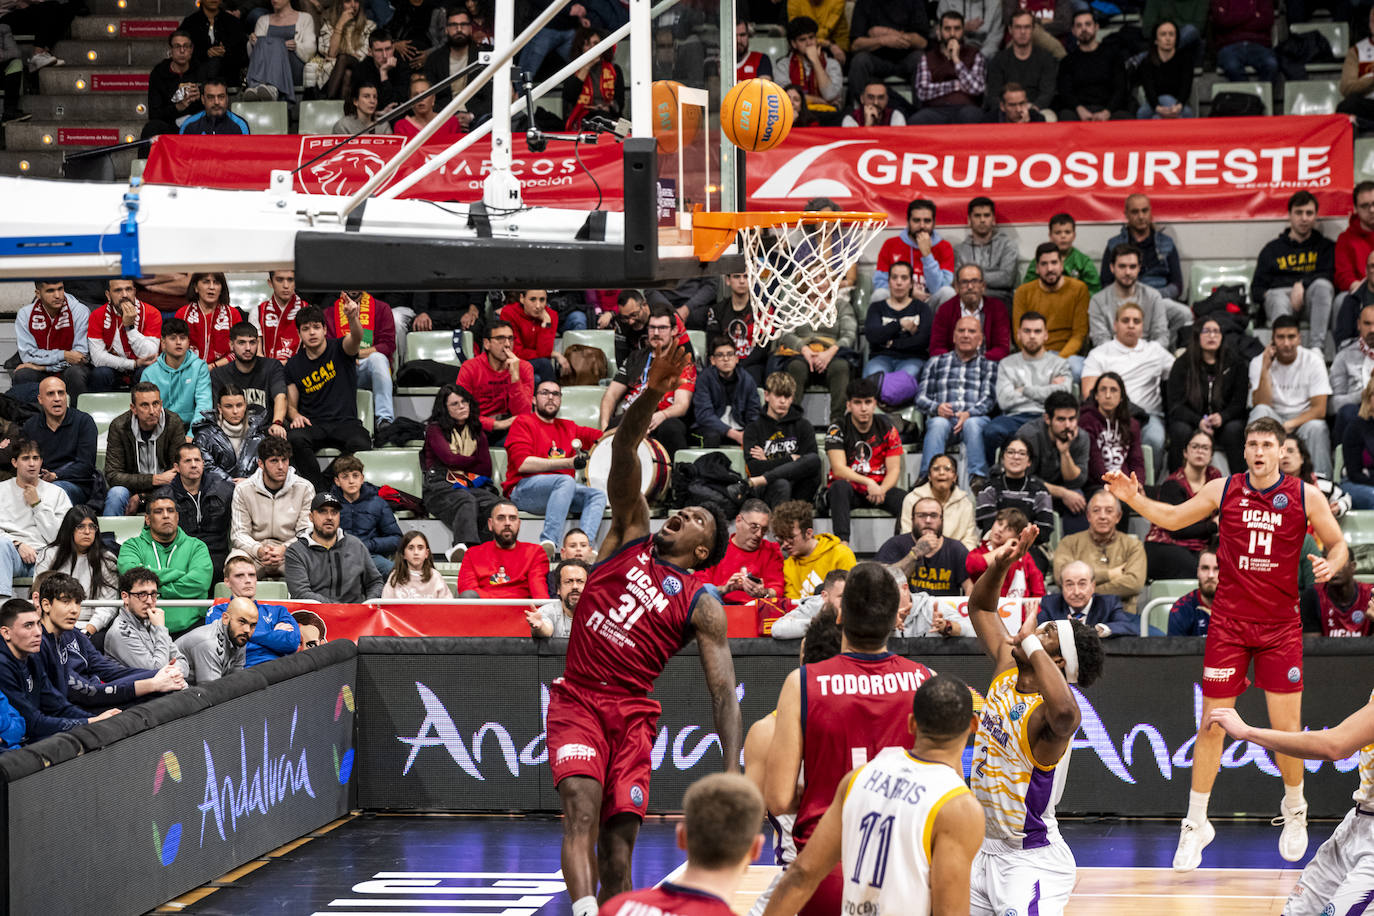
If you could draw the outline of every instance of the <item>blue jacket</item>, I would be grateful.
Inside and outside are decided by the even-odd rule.
[[[6,644],[0,644],[0,691],[25,722],[25,741],[33,741],[86,724],[90,717],[87,712],[71,704],[48,680],[36,655],[20,661]]]
[[[1195,589],[1177,600],[1170,609],[1167,636],[1207,636],[1211,611],[1201,605],[1199,599],[1199,590]]]
[[[1140,618],[1126,613],[1119,597],[1110,595],[1094,595],[1084,617],[1084,622],[1091,627],[1102,623],[1108,627],[1111,636],[1140,636]],[[1037,623],[1070,618],[1069,609],[1061,593],[1053,593],[1042,598]]]
[[[155,384],[161,393],[164,409],[174,412],[181,418],[186,428],[190,429],[194,421],[204,412],[213,408],[208,367],[202,359],[188,350],[179,367],[174,370],[167,365],[164,354],[144,370],[140,380]]]
[[[390,558],[399,546],[402,533],[388,503],[379,494],[379,490],[374,484],[364,483],[357,501],[350,503],[336,484],[330,491],[342,502],[340,513],[340,525],[342,529],[359,540],[372,555]]]
[[[228,111],[220,118],[211,118],[204,110],[184,120],[179,133],[191,135],[250,135],[251,131],[246,121],[234,112]]]
[[[708,431],[724,436],[730,428],[721,418],[727,407],[731,408],[735,424],[742,429],[760,416],[762,409],[759,401],[757,380],[746,370],[736,367],[735,374],[737,378],[733,403],[728,403],[725,385],[716,366],[709,366],[699,373],[692,399],[695,430]]]
[[[296,652],[300,646],[301,640],[299,625],[285,606],[256,603],[258,608],[259,619],[246,647],[245,668]],[[205,623],[212,623],[220,620],[227,606],[227,602],[214,605],[208,611]],[[276,630],[277,624],[289,624],[290,630]]]
[[[45,415],[41,413],[31,417],[23,425],[27,436],[35,441],[43,458],[43,467],[56,475],[59,480],[68,481],[84,489],[93,485],[95,469],[94,460],[97,448],[97,429],[92,416],[73,407],[69,407],[59,427],[54,431],[49,428]]]
[[[124,666],[100,652],[79,628],[60,633],[56,638],[45,630],[39,657],[46,678],[68,701],[93,709],[123,705],[138,701],[135,686],[137,681],[154,677],[158,672]]]
[[[1104,285],[1108,284],[1113,276],[1110,270],[1111,253],[1115,247],[1128,241],[1140,248],[1142,252],[1139,281],[1155,289],[1165,298],[1181,301],[1185,298],[1179,255],[1174,240],[1169,236],[1153,227],[1149,236],[1142,242],[1131,238],[1129,228],[1123,225],[1122,231],[1107,242],[1102,263],[1101,277]]]
[[[19,746],[23,742],[26,728],[24,719],[10,704],[4,696],[0,694],[0,746],[0,750],[8,750]]]

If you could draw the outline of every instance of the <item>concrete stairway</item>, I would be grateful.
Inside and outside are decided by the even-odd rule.
[[[91,13],[74,21],[71,38],[59,42],[54,52],[64,63],[38,72],[39,93],[24,96],[23,107],[33,120],[9,124],[4,131],[4,150],[0,152],[0,174],[61,177],[64,155],[84,149],[138,140],[147,116],[147,80],[150,69],[167,56],[167,36],[194,7],[194,0],[90,0]],[[114,155],[115,177],[127,178],[129,164],[138,154],[132,150]]]

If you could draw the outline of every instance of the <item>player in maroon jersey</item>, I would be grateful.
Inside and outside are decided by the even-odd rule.
[[[599,911],[601,916],[734,916],[729,904],[750,864],[759,856],[764,839],[760,831],[764,813],[763,798],[750,780],[738,774],[714,774],[696,781],[683,796],[684,820],[676,828],[677,846],[688,854],[686,866],[681,875],[656,887],[622,894],[605,903]]]
[[[1279,471],[1279,453],[1287,433],[1283,425],[1273,419],[1259,419],[1246,426],[1244,451],[1249,471],[1213,480],[1181,505],[1169,505],[1146,498],[1136,477],[1109,471],[1103,479],[1112,493],[1151,522],[1172,531],[1200,522],[1219,510],[1219,558],[1220,576],[1204,650],[1202,723],[1193,749],[1192,790],[1173,865],[1176,871],[1191,871],[1200,864],[1202,850],[1216,835],[1205,814],[1218,770],[1225,733],[1209,723],[1213,709],[1232,706],[1249,684],[1247,673],[1253,660],[1256,685],[1265,692],[1271,727],[1284,731],[1301,731],[1302,641],[1297,578],[1302,546],[1309,521],[1318,540],[1327,547],[1325,558],[1309,554],[1316,582],[1326,582],[1347,560],[1345,540],[1324,496],[1316,487]],[[1285,789],[1281,810],[1280,854],[1288,861],[1300,861],[1307,847],[1306,806],[1303,794],[1303,768],[1300,759],[1276,753]]]
[[[694,505],[678,512],[650,539],[648,504],[640,491],[641,471],[637,453],[661,397],[674,389],[691,357],[676,341],[650,361],[645,383],[650,393],[631,404],[611,441],[612,457],[608,488],[612,522],[576,609],[563,675],[552,683],[547,719],[547,746],[564,813],[562,864],[575,916],[595,915],[599,880],[601,902],[630,888],[631,853],[648,801],[650,762],[660,705],[647,696],[669,659],[695,636],[713,707],[713,716],[727,771],[738,772],[741,746],[741,722],[723,607],[692,574],[721,562],[728,542],[728,523],[714,511]]]
[[[775,815],[797,813],[792,835],[799,852],[832,802],[839,782],[848,772],[872,759],[882,748],[908,745],[907,720],[916,690],[933,674],[927,667],[887,651],[886,645],[896,626],[899,597],[897,586],[887,566],[865,561],[849,570],[839,620],[843,636],[841,654],[817,664],[804,665],[786,678],[779,697],[775,730],[769,750],[764,795],[769,811]],[[838,865],[822,882],[801,913],[833,916],[840,911],[843,881]],[[805,786],[797,790],[804,764]]]

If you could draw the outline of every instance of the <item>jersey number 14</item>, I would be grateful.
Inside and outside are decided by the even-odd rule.
[[[1266,556],[1271,555],[1273,533],[1251,529],[1249,533],[1249,546],[1247,554],[1252,555],[1256,555],[1261,553]]]
[[[869,887],[882,888],[896,816],[890,815],[884,818],[877,812],[870,812],[862,818],[859,825],[860,841],[850,882],[860,884],[871,842],[873,853],[872,876],[868,883]]]

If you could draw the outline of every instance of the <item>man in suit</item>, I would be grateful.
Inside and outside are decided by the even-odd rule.
[[[1095,595],[1093,569],[1086,563],[1076,560],[1064,567],[1059,576],[1062,592],[1045,596],[1041,602],[1037,621],[1041,623],[1059,619],[1075,619],[1095,628],[1101,638],[1140,635],[1139,619],[1126,612],[1119,597],[1112,595]]]

